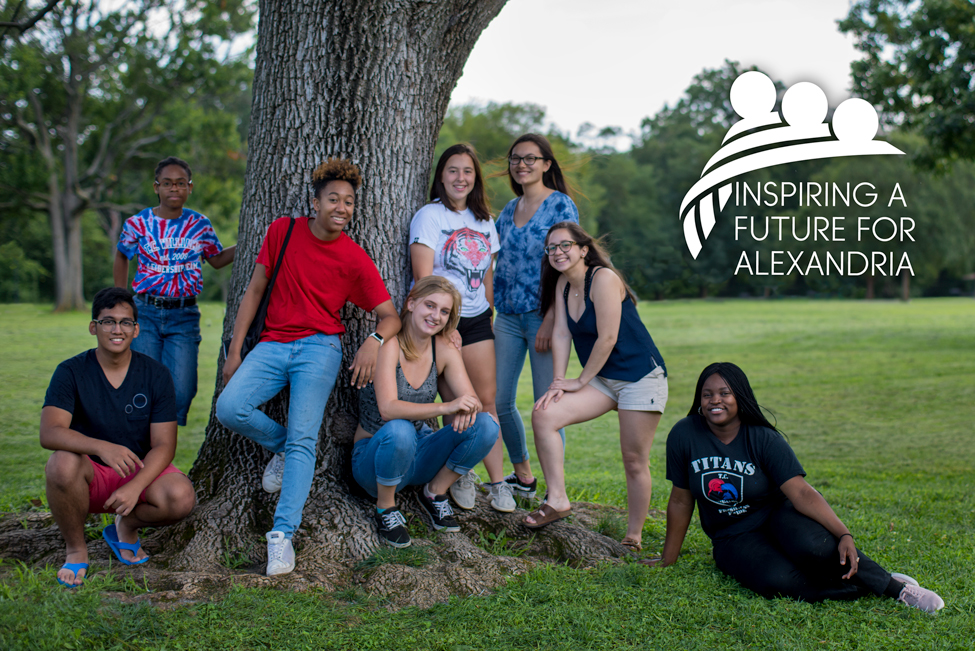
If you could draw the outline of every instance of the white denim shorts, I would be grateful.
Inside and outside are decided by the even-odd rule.
[[[668,397],[668,384],[664,369],[658,365],[654,370],[636,382],[617,380],[596,376],[589,384],[618,403],[618,409],[622,410],[664,412]]]

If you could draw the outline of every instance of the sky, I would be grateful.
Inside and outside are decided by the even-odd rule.
[[[489,101],[538,104],[547,108],[547,119],[574,136],[582,123],[622,127],[624,133],[638,132],[641,120],[656,113],[666,104],[674,105],[697,74],[706,68],[720,68],[726,58],[758,68],[788,85],[804,80],[821,86],[833,106],[850,96],[850,62],[860,57],[851,38],[840,33],[835,22],[848,14],[849,0],[690,0],[682,2],[654,0],[509,0],[478,40],[452,95],[452,104]]]

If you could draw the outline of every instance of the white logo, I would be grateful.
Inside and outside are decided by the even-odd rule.
[[[705,166],[700,178],[685,195],[679,211],[687,246],[695,260],[703,247],[700,235],[707,239],[715,224],[715,213],[723,209],[732,193],[731,180],[745,173],[781,164],[825,158],[866,155],[891,155],[904,153],[889,143],[873,140],[880,124],[876,111],[867,101],[856,98],[845,100],[834,110],[832,124],[824,122],[828,111],[828,99],[818,86],[809,82],[800,82],[787,89],[781,104],[781,116],[773,111],[776,97],[775,86],[769,77],[759,71],[748,71],[736,78],[730,92],[730,101],[735,111],[743,119],[729,128],[721,147]]]

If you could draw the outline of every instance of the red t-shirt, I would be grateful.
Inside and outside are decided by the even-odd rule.
[[[298,217],[296,221],[269,301],[264,331],[260,340],[287,343],[319,333],[342,335],[345,331],[339,312],[348,301],[369,312],[390,298],[376,266],[363,249],[343,232],[336,240],[328,242],[318,239],[310,230],[307,217]],[[269,279],[289,225],[289,217],[276,219],[269,227],[257,259],[266,269],[266,274]]]

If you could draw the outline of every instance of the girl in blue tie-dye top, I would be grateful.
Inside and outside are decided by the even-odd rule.
[[[545,236],[552,225],[561,221],[579,222],[579,216],[549,142],[544,136],[529,133],[518,138],[508,152],[508,173],[512,190],[518,196],[506,205],[496,222],[501,245],[494,276],[494,295],[497,314],[494,325],[497,363],[497,390],[496,403],[503,439],[515,471],[505,479],[519,496],[533,497],[537,484],[529,462],[524,424],[515,405],[518,381],[527,351],[531,364],[534,395],[536,400],[544,394],[553,380],[553,362],[550,348],[554,321],[554,314],[540,315],[539,286]]]
[[[155,169],[154,191],[159,196],[159,207],[145,209],[125,222],[119,238],[113,272],[116,287],[126,287],[129,260],[138,255],[138,262],[132,286],[139,304],[139,336],[132,342],[132,350],[145,354],[164,364],[173,376],[176,392],[178,425],[185,425],[188,410],[197,388],[197,362],[200,337],[199,323],[200,313],[195,301],[202,288],[202,263],[204,259],[217,269],[233,262],[236,246],[223,248],[208,218],[183,206],[192,190],[191,170],[187,162],[175,157],[169,157],[160,162]]]

